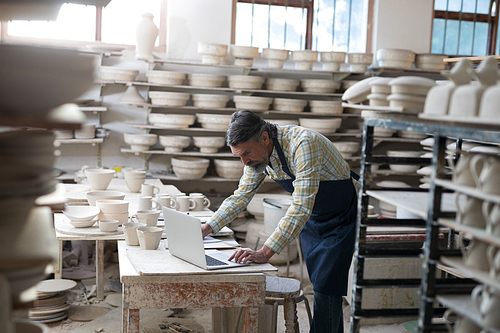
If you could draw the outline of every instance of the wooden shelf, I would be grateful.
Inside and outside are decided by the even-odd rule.
[[[143,154],[160,155],[183,156],[203,157],[222,158],[237,158],[233,154],[229,152],[213,153],[203,153],[196,151],[169,152],[162,150],[156,150],[138,151],[134,151],[128,148],[121,148],[121,153],[131,153],[136,155]]]
[[[234,179],[229,179],[220,177],[212,176],[206,176],[201,179],[192,180],[188,181],[193,181],[199,182],[197,181],[208,182],[234,182],[236,183],[240,181],[240,178]],[[189,180],[182,179],[178,178],[175,174],[165,174],[156,173],[152,174],[153,178],[172,181],[187,181]],[[266,177],[265,182],[274,182],[273,180],[268,177]]]
[[[79,110],[82,111],[92,112],[95,113],[99,112],[103,112],[107,111],[107,107],[101,106],[79,106]]]
[[[500,247],[500,238],[495,236],[488,232],[484,229],[476,228],[459,224],[453,219],[439,219],[438,222],[443,225],[456,231],[464,232],[471,235],[474,239],[478,239],[482,241],[490,243]]]
[[[92,139],[56,139],[55,142],[58,142],[62,144],[91,144],[94,146],[97,144],[103,143],[104,138],[96,138]]]
[[[461,257],[448,257],[442,256],[439,260],[445,265],[455,268],[458,273],[462,276],[466,278],[471,278],[476,280],[484,284],[486,284],[500,291],[500,281],[497,280],[491,277],[488,272],[485,272],[478,269],[469,267],[464,264]]]
[[[16,117],[2,116],[0,119],[0,126],[23,127],[45,128],[48,129],[64,129],[68,130],[81,128],[81,123],[57,122],[51,120],[44,117]]]
[[[481,61],[486,58],[492,57],[500,61],[500,55],[490,55],[488,56],[469,57],[461,57],[449,58],[445,58],[443,61],[446,63],[455,63],[464,59],[467,59],[471,61],[476,63]]]
[[[483,200],[498,204],[500,204],[500,195],[485,193],[473,187],[466,186],[454,183],[454,182],[447,180],[440,179],[436,179],[435,184],[443,187],[449,189]]]

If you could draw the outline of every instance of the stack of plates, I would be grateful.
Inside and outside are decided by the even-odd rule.
[[[73,280],[61,279],[51,279],[49,280],[44,280],[37,284],[37,299],[34,303],[35,307],[31,308],[29,312],[30,320],[37,322],[53,322],[61,320],[67,317],[67,311],[70,307],[67,301],[66,291],[75,287],[77,283]]]

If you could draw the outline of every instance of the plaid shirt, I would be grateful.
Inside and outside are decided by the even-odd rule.
[[[277,140],[281,146],[290,171],[296,178],[293,182],[294,190],[292,197],[292,204],[285,215],[279,222],[277,228],[266,241],[265,245],[278,254],[299,234],[312,212],[320,181],[344,180],[350,178],[350,167],[329,139],[309,129],[297,126],[277,126]],[[218,232],[222,227],[234,220],[241,211],[246,207],[265,179],[266,175],[253,172],[249,167],[245,166],[244,173],[235,192],[225,200],[207,223],[211,226],[214,232]],[[270,165],[266,169],[272,180],[285,180],[291,178],[283,171],[276,148],[274,148],[270,160]],[[353,180],[357,192],[359,189],[359,181]]]

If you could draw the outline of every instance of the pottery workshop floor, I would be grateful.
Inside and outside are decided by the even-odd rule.
[[[81,283],[68,292],[68,302],[71,306],[68,318],[58,322],[46,324],[49,328],[50,333],[62,332],[81,333],[91,333],[95,332],[112,333],[121,332],[121,325],[122,315],[118,263],[107,262],[105,266],[105,301],[98,302],[95,297],[95,292],[88,298],[88,302],[84,300]],[[148,333],[167,332],[164,325],[170,323],[175,322],[183,324],[187,327],[194,328],[202,332],[211,333],[211,309],[183,309],[176,313],[169,309],[158,310],[152,309],[143,309],[141,313],[141,332]],[[403,329],[401,324],[394,324],[390,325],[364,326],[360,332],[367,333],[391,333],[408,332]],[[298,317],[301,332],[309,332],[309,324],[305,306],[303,301],[297,305]],[[312,308],[313,300],[311,286],[304,266],[304,288]],[[300,279],[300,267],[297,260],[290,265],[289,277]],[[277,332],[281,333],[285,331],[282,306],[278,309],[278,328]],[[345,332],[349,332],[349,320],[350,306],[346,304],[344,310]],[[95,279],[82,280],[89,294],[92,289]],[[286,266],[278,266],[278,276],[286,276]],[[82,316],[86,321],[80,321],[69,319],[74,316]]]

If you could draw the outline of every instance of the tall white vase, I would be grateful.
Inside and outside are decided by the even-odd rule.
[[[153,15],[150,13],[143,13],[139,22],[136,28],[136,58],[143,59],[153,59],[153,49],[156,39],[158,35],[158,30],[157,26],[153,23]]]

